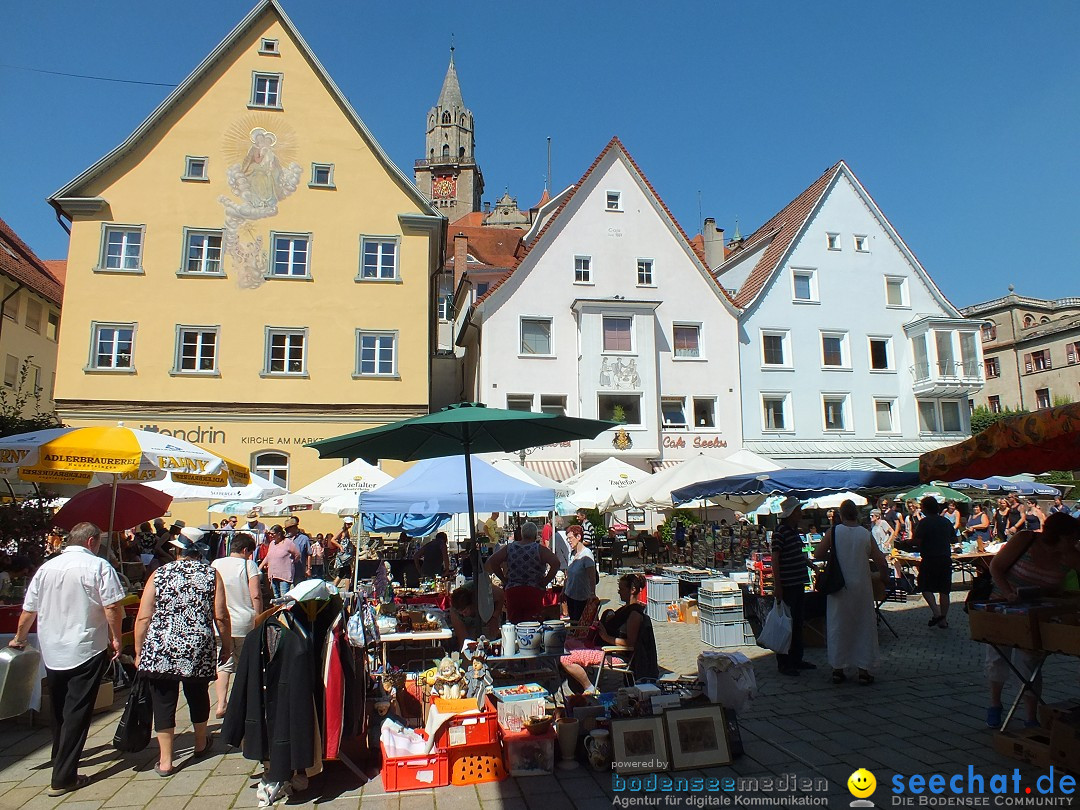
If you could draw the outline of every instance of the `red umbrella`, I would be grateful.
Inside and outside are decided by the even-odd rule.
[[[1072,470],[1080,467],[1080,402],[1005,418],[978,434],[960,443],[923,454],[920,458],[920,481],[927,482],[938,480],[954,481],[964,478],[982,479],[993,476],[1005,476],[1023,473],[1037,474],[1053,470]]]
[[[115,488],[115,513],[111,523],[115,527],[129,528],[165,514],[173,500],[172,496],[153,488],[137,484],[124,484]],[[56,526],[68,530],[78,523],[87,521],[95,524],[104,531],[108,531],[114,491],[113,486],[97,486],[83,491],[71,498],[55,515],[53,521]]]

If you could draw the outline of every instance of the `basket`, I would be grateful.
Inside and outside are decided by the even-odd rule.
[[[450,753],[449,783],[456,786],[463,786],[505,780],[509,775],[504,763],[500,745],[496,742],[490,745],[457,749]]]

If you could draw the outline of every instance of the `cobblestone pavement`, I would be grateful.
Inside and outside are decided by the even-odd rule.
[[[761,778],[788,776],[826,780],[827,788],[817,806],[848,807],[852,800],[845,783],[854,769],[864,766],[876,775],[878,788],[871,801],[880,808],[895,806],[890,781],[893,775],[968,773],[968,767],[985,776],[1019,770],[1022,786],[1032,786],[1042,771],[996,755],[984,719],[986,699],[983,675],[983,646],[969,641],[966,616],[954,605],[948,630],[926,627],[928,612],[921,600],[888,604],[882,609],[900,638],[879,628],[883,662],[875,685],[831,684],[824,648],[809,648],[806,658],[819,666],[795,679],[778,675],[771,653],[756,647],[741,648],[754,660],[760,693],[751,710],[740,718],[745,752],[732,766],[674,773],[680,777]],[[119,755],[110,744],[122,706],[122,698],[112,711],[98,716],[91,729],[80,771],[93,777],[90,786],[61,798],[48,798],[50,731],[30,726],[25,718],[0,722],[0,808],[87,810],[120,807],[160,809],[256,807],[255,789],[261,766],[231,752],[184,764],[194,742],[190,727],[178,724],[178,774],[166,780],[155,775],[156,744],[139,755]],[[471,786],[385,794],[375,766],[369,766],[374,778],[365,784],[340,763],[330,763],[308,790],[293,797],[287,806],[403,810],[475,808],[578,808],[590,810],[613,807],[612,774],[596,774],[584,767],[551,775]],[[701,645],[698,625],[665,624],[656,629],[661,666],[676,672],[694,672]],[[1079,697],[1077,659],[1057,656],[1046,665],[1044,694],[1048,702]],[[799,806],[790,793],[763,796],[763,807]],[[600,596],[615,597],[615,577],[603,576]],[[716,793],[699,795],[699,806],[723,806]],[[672,798],[668,806],[689,805],[688,800]],[[991,796],[987,806],[998,806]]]

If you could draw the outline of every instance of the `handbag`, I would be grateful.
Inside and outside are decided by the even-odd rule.
[[[140,671],[135,677],[128,699],[114,735],[113,744],[118,751],[129,753],[137,753],[143,751],[149,744],[151,738],[153,711],[148,679]]]
[[[846,583],[842,569],[836,556],[835,550],[836,536],[833,532],[833,543],[828,552],[824,571],[817,579],[816,590],[820,593],[827,595],[835,593],[846,587]]]

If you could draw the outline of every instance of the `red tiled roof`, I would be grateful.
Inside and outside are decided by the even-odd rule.
[[[690,245],[694,252],[707,267],[704,244],[704,238],[702,234],[698,234],[690,239]]]
[[[768,239],[768,244],[754,268],[733,299],[736,306],[743,308],[750,304],[772,276],[780,261],[814,209],[844,161],[840,161],[829,169],[789,204],[743,241],[739,248],[731,253],[731,259]]]
[[[451,231],[456,227],[459,229],[464,228],[479,227],[483,225],[483,221],[486,215],[483,211],[475,211],[464,215],[450,224]]]
[[[4,220],[0,218],[0,270],[37,294],[58,305],[62,304],[63,286],[46,265],[15,233]]]
[[[67,260],[45,260],[44,263],[47,268],[63,287],[66,283]]]
[[[517,261],[510,273],[493,286],[482,296],[477,299],[478,304],[487,298],[505,282],[540,241],[551,226],[559,217],[596,168],[613,148],[618,148],[645,184],[648,189],[694,254],[705,264],[706,273],[723,296],[734,304],[729,294],[712,275],[704,260],[703,254],[694,249],[687,235],[643,172],[617,136],[613,136],[579,180],[573,185],[560,204],[531,242],[521,251]]]
[[[551,196],[547,188],[545,188],[539,201],[531,208],[536,209],[541,207],[551,200]]]

